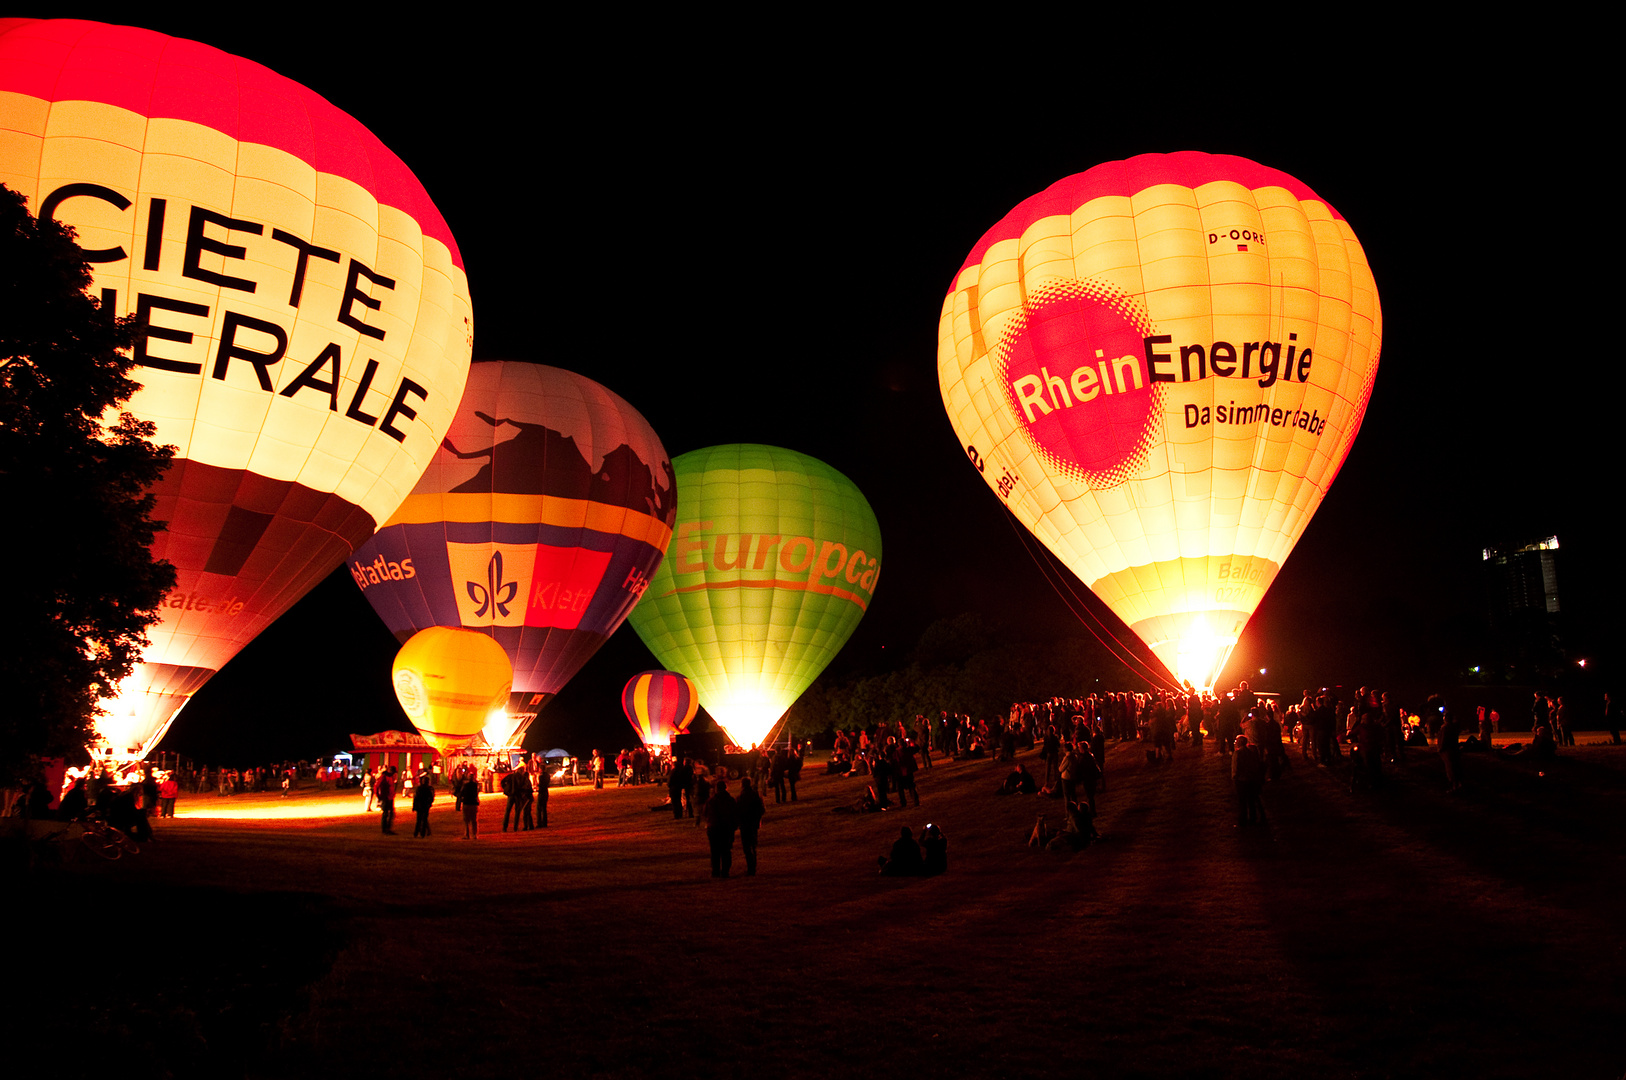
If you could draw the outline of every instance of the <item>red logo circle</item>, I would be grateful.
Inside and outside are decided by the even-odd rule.
[[[1152,333],[1149,319],[1138,301],[1108,284],[1093,281],[1057,280],[1036,290],[1009,324],[991,353],[1010,409],[1042,458],[1065,475],[1096,488],[1121,483],[1143,466],[1157,431],[1162,391],[1153,387],[1145,358],[1144,339]]]

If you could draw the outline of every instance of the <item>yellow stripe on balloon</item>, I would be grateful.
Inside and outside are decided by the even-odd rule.
[[[441,523],[536,522],[557,527],[578,528],[645,541],[664,551],[673,531],[657,518],[634,510],[587,500],[566,499],[542,495],[487,493],[428,493],[410,495],[385,526]]]

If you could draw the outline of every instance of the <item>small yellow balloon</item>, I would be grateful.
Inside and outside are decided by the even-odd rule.
[[[420,734],[445,758],[469,745],[481,732],[494,710],[500,711],[506,705],[513,681],[513,669],[505,651],[491,637],[476,631],[432,626],[411,637],[398,653],[392,668],[392,679],[397,698]]]

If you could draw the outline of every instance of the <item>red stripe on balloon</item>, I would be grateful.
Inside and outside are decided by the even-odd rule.
[[[1020,237],[1032,223],[1046,217],[1070,214],[1090,200],[1105,196],[1129,197],[1155,185],[1172,183],[1192,188],[1215,181],[1230,180],[1254,189],[1271,186],[1284,188],[1301,201],[1321,201],[1336,220],[1342,217],[1309,187],[1288,174],[1233,155],[1214,155],[1193,151],[1166,154],[1146,154],[1120,161],[1105,163],[1063,179],[1017,205],[980,239],[955,277],[956,283],[966,268],[979,264],[989,248],[1000,241]]]
[[[297,157],[318,170],[356,182],[382,203],[409,213],[426,235],[447,245],[455,265],[463,268],[461,254],[444,219],[410,169],[358,121],[307,88],[256,63],[203,44],[138,28],[78,20],[38,20],[0,18],[0,89],[53,101],[85,100],[115,106],[144,116],[183,120],[212,128],[238,141],[269,146]]]

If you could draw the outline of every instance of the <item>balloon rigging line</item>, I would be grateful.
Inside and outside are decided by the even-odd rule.
[[[1047,553],[1034,548],[1034,538],[1024,530],[1009,509],[1005,508],[1008,522],[1045,578],[1073,615],[1111,655],[1133,671],[1137,670],[1154,685],[1160,685],[1167,689],[1178,690],[1178,686],[1169,678],[1148,665],[1127,645],[1116,637],[1106,625],[1046,559]]]

